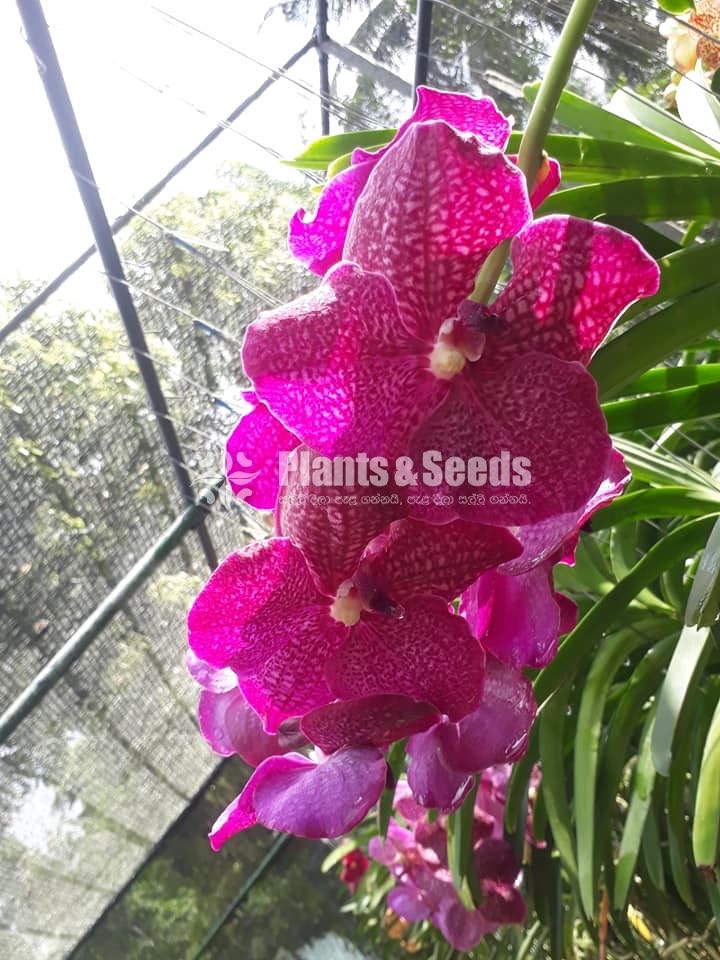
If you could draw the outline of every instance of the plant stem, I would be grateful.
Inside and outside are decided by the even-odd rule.
[[[576,53],[582,42],[599,0],[574,0],[546,73],[543,79],[520,144],[517,164],[524,175],[531,191],[542,160],[543,145],[550,128],[561,95],[569,79]],[[469,299],[486,304],[493,293],[509,252],[510,242],[506,240],[493,250],[478,274],[474,290]]]

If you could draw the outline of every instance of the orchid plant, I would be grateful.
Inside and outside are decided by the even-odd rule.
[[[598,392],[619,392],[649,365],[636,357],[603,367],[632,328],[599,352],[617,320],[663,300],[659,265],[632,232],[559,210],[574,190],[558,192],[561,164],[539,152],[591,5],[577,4],[554,68],[539,93],[518,154],[507,154],[511,127],[490,99],[421,88],[412,116],[374,147],[345,151],[353,136],[334,138],[331,174],[312,215],[301,209],[290,222],[290,251],[321,280],[312,292],[259,316],[246,331],[242,364],[252,382],[247,411],[228,440],[228,481],[236,496],[273,514],[274,534],[225,559],[190,610],[188,668],[200,687],[200,730],[217,754],[239,756],[256,769],[234,802],[220,815],[209,836],[215,850],[254,824],[304,837],[335,838],[378,824],[365,852],[394,878],[388,905],[403,921],[434,925],[455,949],[468,950],[504,925],[523,923],[522,866],[503,830],[527,819],[527,786],[537,795],[538,735],[547,739],[551,717],[560,733],[570,691],[562,683],[578,669],[580,643],[610,623],[620,600],[578,608],[557,583],[577,597],[587,558],[580,532],[608,520],[632,474],[650,483],[654,473],[631,444],[613,444],[608,427],[624,415],[623,401],[601,407]],[[555,847],[590,919],[597,911],[597,864],[592,833],[579,878],[576,847],[565,836],[555,788],[563,756],[552,757],[545,742],[542,791]],[[343,869],[356,890],[369,861],[355,850]],[[540,851],[547,842],[531,808],[527,839]],[[683,536],[695,550],[708,529],[705,522]],[[651,583],[636,576],[628,602]]]

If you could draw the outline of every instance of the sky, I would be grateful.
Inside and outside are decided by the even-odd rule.
[[[44,7],[91,162],[111,220],[138,197],[270,73],[242,55],[246,53],[270,67],[278,66],[307,40],[311,27],[286,21],[278,11],[267,16],[274,0],[156,0],[157,6],[138,0],[45,0]],[[0,103],[0,122],[5,133],[0,182],[0,283],[21,277],[48,280],[92,241],[77,192],[59,140],[31,50],[25,40],[15,3],[0,4],[0,54],[4,94]],[[227,129],[202,161],[197,161],[176,181],[175,189],[199,192],[210,187],[215,169],[228,160],[253,163],[281,176],[298,176],[281,167],[270,154],[247,141],[246,135],[287,157],[299,151],[305,141],[319,135],[319,100],[283,79],[235,124],[239,134]],[[293,77],[317,90],[317,58],[312,50],[292,72]],[[242,52],[235,52],[169,19],[170,13]],[[352,20],[333,30],[340,42],[353,32]]]

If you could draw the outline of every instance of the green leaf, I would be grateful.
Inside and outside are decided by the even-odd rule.
[[[591,219],[603,215],[613,215],[655,220],[689,219],[702,216],[714,218],[720,216],[720,178],[713,176],[668,175],[664,176],[635,177],[580,186],[556,192],[546,199],[542,207],[543,214],[562,213]]]
[[[665,149],[668,145],[667,141],[638,125],[618,117],[588,100],[565,89],[561,97],[554,118],[565,127],[595,138],[646,146],[657,149]],[[523,86],[523,94],[531,104],[535,100],[540,84],[536,82]]]
[[[706,364],[688,364],[676,367],[657,367],[649,370],[623,389],[623,393],[634,394],[661,391],[702,383],[712,383],[720,381],[720,363],[708,363]]]
[[[720,283],[713,284],[690,293],[661,310],[641,320],[634,326],[614,338],[598,351],[588,368],[598,382],[601,397],[606,400],[647,370],[673,353],[688,346],[704,337],[720,325]]]
[[[467,910],[473,910],[482,900],[474,869],[473,856],[474,834],[474,809],[479,781],[475,778],[473,785],[460,808],[449,815],[447,823],[447,838],[448,860],[455,889]],[[477,904],[474,897],[481,897]]]
[[[617,438],[613,444],[622,453],[635,478],[659,486],[684,486],[715,497],[720,489],[709,474],[687,462],[674,456],[668,451],[661,449],[650,449],[625,438]]]
[[[386,838],[390,819],[392,814],[394,794],[394,786],[383,789],[378,806],[378,830],[381,837]],[[387,754],[386,760],[392,774],[394,783],[396,782],[404,766],[406,745],[407,741],[403,739],[395,742],[390,748]]]
[[[660,693],[657,719],[654,730],[652,745],[652,760],[658,772],[665,776],[669,773],[672,756],[672,744],[679,715],[686,696],[702,667],[709,650],[709,630],[692,627],[684,627],[681,633]]]
[[[685,615],[685,624],[690,625],[698,625],[702,627],[709,627],[714,623],[720,610],[720,520],[715,524],[701,557],[689,595]]]
[[[686,556],[698,549],[706,540],[712,521],[708,517],[688,522],[668,533],[641,558],[629,574],[596,603],[582,618],[573,631],[567,635],[554,660],[538,674],[534,686],[536,699],[541,708],[561,686],[570,680],[580,664],[590,657],[608,629],[627,616],[627,607],[642,589],[648,586],[665,570],[671,567],[676,561],[678,556]]]
[[[616,871],[613,903],[616,910],[623,910],[625,905],[634,873],[649,808],[651,803],[656,771],[652,761],[651,743],[657,706],[653,705],[650,709],[640,743],[631,793],[629,808],[621,841]]]
[[[563,179],[577,183],[593,183],[632,177],[679,174],[698,175],[708,174],[720,175],[720,163],[661,147],[640,146],[615,140],[581,136],[550,134],[545,141],[545,151],[560,163]],[[523,130],[512,134],[506,150],[511,154],[517,154]]]
[[[321,873],[327,873],[346,855],[354,850],[357,845],[354,839],[347,838],[333,848],[331,852],[326,856],[321,865]]]
[[[655,787],[651,803],[648,811],[642,836],[641,847],[643,859],[650,882],[661,892],[666,892],[665,876],[662,849],[663,843],[660,830],[660,823],[658,812],[661,807],[665,790],[663,781],[657,781]]]
[[[505,807],[504,825],[507,832],[511,834],[515,832],[521,815],[521,811],[527,802],[528,785],[533,767],[538,758],[538,736],[539,724],[534,724],[531,730],[528,748],[524,757],[512,766]]]
[[[667,12],[673,14],[681,14],[695,8],[693,0],[658,0],[658,5]]]
[[[655,103],[628,89],[621,89],[616,91],[606,109],[631,122],[637,123],[681,150],[689,150],[715,158],[720,156],[720,150],[705,137],[695,132],[688,125],[672,114],[661,108]]]
[[[593,532],[613,527],[617,525],[639,520],[681,516],[687,517],[711,515],[720,512],[720,491],[714,494],[677,486],[667,486],[662,488],[641,490],[634,493],[624,494],[592,516],[592,528]]]
[[[691,731],[696,719],[696,702],[694,698],[686,698],[676,724],[667,788],[666,812],[668,828],[668,845],[673,882],[680,896],[690,909],[694,910],[695,906],[689,869],[690,856],[686,818],[686,795],[688,791],[688,773],[692,740]]]
[[[611,433],[619,433],[686,422],[718,414],[720,410],[720,382],[708,382],[655,393],[651,395],[606,402],[602,406]]]
[[[603,718],[609,689],[618,670],[636,648],[648,644],[644,632],[631,628],[607,638],[594,660],[584,684],[575,732],[574,765],[578,879],[583,907],[588,917],[594,917],[598,896],[596,888],[597,870],[595,855],[597,836],[595,821],[596,787]]]
[[[574,840],[571,829],[571,816],[566,787],[567,780],[564,765],[564,734],[568,696],[570,689],[568,684],[547,707],[542,713],[538,721],[540,756],[543,774],[540,788],[542,792],[555,846],[559,853],[564,866],[573,883],[577,883],[578,874]]]
[[[661,273],[661,283],[658,293],[654,296],[637,301],[626,309],[620,319],[621,324],[646,311],[651,307],[681,297],[690,292],[706,287],[716,277],[720,263],[720,241],[714,241],[678,250],[662,257],[658,262]]]
[[[720,700],[719,698],[705,742],[695,804],[692,835],[693,855],[695,864],[707,873],[714,869],[718,858],[718,840],[720,832]]]
[[[674,644],[674,637],[668,636],[649,649],[639,661],[630,678],[625,684],[620,698],[611,714],[607,727],[600,759],[595,802],[595,828],[598,844],[599,859],[603,865],[606,884],[611,891],[614,867],[611,822],[615,801],[622,778],[629,747],[644,706],[648,700],[656,691],[664,669],[670,658]],[[666,632],[673,629],[674,625],[668,621],[666,625]],[[642,623],[638,629],[645,632]]]
[[[334,161],[358,147],[366,148],[377,147],[389,142],[395,134],[395,129],[384,129],[357,131],[318,138],[306,147],[302,152],[292,159],[284,161],[285,165],[300,169],[325,170]]]

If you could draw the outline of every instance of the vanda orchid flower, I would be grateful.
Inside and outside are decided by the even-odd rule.
[[[492,458],[506,451],[531,463],[531,481],[524,498],[486,498],[492,502],[456,508],[470,520],[523,526],[578,509],[599,485],[607,468],[611,448],[594,381],[583,367],[626,304],[657,289],[659,270],[635,239],[611,227],[558,215],[526,225],[530,210],[522,181],[503,156],[440,121],[415,122],[377,162],[353,211],[344,248],[345,261],[331,270],[317,291],[261,316],[248,329],[242,356],[258,395],[287,429],[322,454],[412,455],[419,464],[425,451],[439,451],[444,459]],[[466,303],[476,272],[492,246],[520,230],[513,244],[513,277],[492,309]],[[431,493],[471,495],[478,490],[461,481],[460,486],[433,488]]]
[[[315,273],[322,276],[329,268],[342,259],[345,240],[353,211],[376,164],[388,151],[392,149],[415,124],[432,120],[444,121],[460,133],[471,134],[488,147],[503,151],[510,136],[510,122],[498,110],[493,100],[487,97],[475,98],[466,94],[446,92],[420,86],[417,91],[417,103],[411,116],[401,125],[390,143],[373,152],[361,149],[353,150],[350,166],[331,179],[322,190],[316,213],[309,219],[303,209],[299,210],[291,220],[288,241],[291,252]],[[532,198],[533,206],[538,206],[560,183],[560,171],[556,161],[548,160],[539,174]]]
[[[356,511],[356,522],[338,523],[339,537],[328,544],[328,554],[337,558],[335,563],[321,562],[326,525],[315,521],[309,510],[296,521],[293,534],[306,555],[289,539],[277,538],[251,545],[223,561],[196,600],[188,617],[189,643],[195,655],[217,668],[232,668],[239,677],[244,695],[264,720],[266,730],[275,733],[286,719],[302,716],[333,701],[394,694],[425,702],[455,720],[473,710],[480,698],[484,674],[484,654],[464,619],[450,612],[447,604],[484,571],[519,554],[520,546],[506,530],[457,522],[437,528],[409,519],[399,520],[360,557],[367,539],[359,531],[376,510],[366,504]]]

